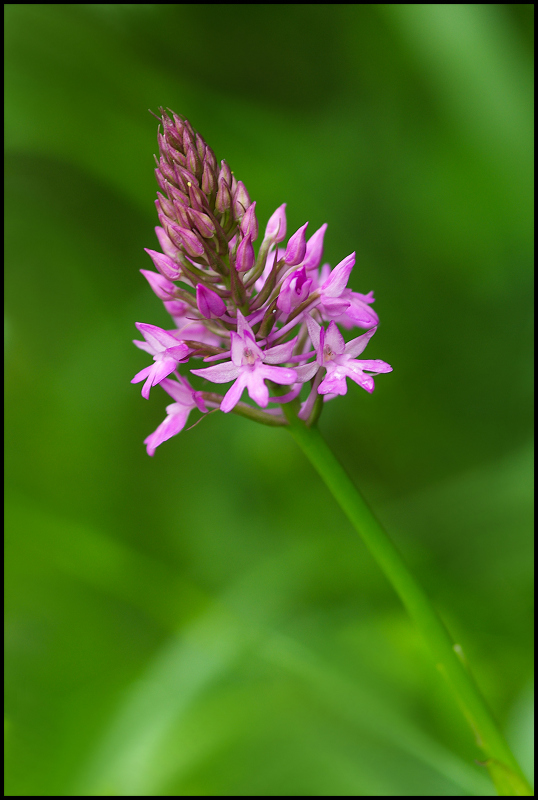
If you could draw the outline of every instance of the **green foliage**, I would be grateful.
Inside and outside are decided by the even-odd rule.
[[[155,247],[152,161],[157,123],[146,111],[162,104],[185,114],[248,187],[263,220],[286,200],[291,231],[309,219],[312,231],[327,220],[326,257],[333,265],[355,248],[354,290],[375,290],[381,322],[372,354],[395,367],[371,397],[355,386],[323,411],[320,427],[376,509],[444,617],[525,767],[530,769],[531,436],[531,5],[491,4],[236,5],[152,4],[6,5],[6,115],[7,703],[7,795],[289,795],[486,796],[494,793],[470,734],[387,582],[287,433],[215,413],[147,457],[141,440],[163,419],[166,397],[155,388],[148,403],[128,381],[146,362],[132,344],[135,320],[167,325],[166,314],[137,271],[151,266],[142,247]]]

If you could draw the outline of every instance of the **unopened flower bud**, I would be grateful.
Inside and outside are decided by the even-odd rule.
[[[158,199],[156,202],[158,212],[160,208],[165,215],[171,219],[174,219],[175,215],[174,205],[165,197],[159,192],[157,192]]]
[[[163,120],[164,135],[169,147],[174,149],[176,153],[183,153],[183,134],[179,132],[171,120],[168,120],[168,123]]]
[[[323,252],[323,241],[327,225],[325,222],[309,239],[306,246],[306,253],[303,264],[304,268],[308,270],[313,269],[317,269],[320,265]]]
[[[195,144],[197,152],[202,163],[204,161],[206,145],[199,133],[196,133],[195,140]]]
[[[190,209],[188,205],[174,201],[175,217],[181,228],[191,228],[191,221],[189,215]]]
[[[211,148],[206,144],[206,147],[204,155],[204,165],[207,165],[212,171],[216,176],[217,170],[217,164],[215,155]]]
[[[219,175],[219,184],[222,177],[227,185],[229,189],[232,184],[232,174],[230,169],[228,165],[225,160],[221,160],[221,169]]]
[[[187,149],[195,147],[195,138],[188,129],[184,123],[183,130],[183,152],[187,155]]]
[[[175,170],[180,181],[180,188],[185,191],[189,183],[197,184],[197,178],[191,171],[186,168],[182,167],[178,165],[175,165]]]
[[[205,196],[199,187],[194,182],[189,182],[187,185],[189,196],[191,203],[192,207],[198,210],[202,210],[206,205],[207,201]]]
[[[289,313],[308,297],[312,284],[312,280],[307,277],[306,270],[303,266],[302,268],[294,271],[286,277],[282,284],[277,302],[277,307],[285,313]]]
[[[256,202],[253,202],[248,209],[242,220],[240,227],[243,236],[250,236],[251,240],[253,241],[257,240],[259,227],[255,212]]]
[[[198,283],[196,287],[196,299],[199,311],[206,318],[220,317],[227,311],[226,307],[221,297],[215,292],[207,288],[202,284]]]
[[[264,239],[266,241],[270,241],[274,243],[280,243],[285,239],[287,226],[286,223],[286,215],[285,213],[286,203],[283,203],[272,215],[267,224]]]
[[[232,181],[230,187],[232,198],[234,198],[237,190],[238,183],[236,178],[233,172],[231,173]]]
[[[306,245],[305,232],[308,222],[307,222],[289,239],[284,258],[285,263],[289,266],[294,266],[299,264],[303,261],[306,251]]]
[[[160,169],[159,165],[155,170],[155,175],[157,182],[158,185],[161,190],[166,191],[166,186],[169,185],[168,182],[162,174],[160,170]]]
[[[151,258],[158,271],[166,278],[171,281],[178,280],[181,274],[181,271],[177,264],[168,256],[144,247],[145,250]]]
[[[189,120],[185,119],[184,118],[183,123],[184,131],[187,130],[191,137],[194,142],[195,137],[195,133],[193,128]]]
[[[250,269],[251,269],[255,261],[255,255],[250,236],[245,236],[240,243],[237,249],[235,261],[236,265],[236,269],[240,272],[245,272]]]
[[[170,164],[172,163],[172,158],[170,157],[168,144],[165,137],[159,131],[157,135],[160,155]]]
[[[177,253],[177,249],[172,242],[162,227],[156,225],[155,232],[161,248],[164,253],[171,258],[174,258]]]
[[[175,180],[173,185],[175,186],[183,193],[187,196],[188,192],[187,187],[187,181],[192,179],[192,177],[186,168],[184,168],[177,164],[174,165]],[[186,173],[190,176],[188,179],[181,173]]]
[[[215,203],[215,208],[219,213],[223,213],[231,207],[231,196],[229,188],[224,178],[220,177],[219,180],[219,186]]]
[[[186,156],[187,168],[190,172],[194,174],[198,180],[201,178],[203,169],[201,160],[195,147],[189,147],[186,152]]]
[[[159,299],[168,301],[176,298],[176,289],[175,285],[161,274],[146,270],[140,270],[140,271],[148,281],[153,291]]]
[[[238,181],[236,190],[233,196],[233,206],[236,219],[241,219],[251,204],[251,201],[247,191],[242,181]]]
[[[213,171],[207,162],[205,162],[201,181],[201,186],[202,190],[208,197],[214,193],[216,186],[215,176]]]
[[[204,255],[205,251],[202,243],[194,232],[185,228],[171,224],[169,227],[171,228],[170,235],[174,241],[173,234],[177,236],[181,243],[186,253],[193,258],[198,258]]]
[[[176,175],[174,170],[165,160],[162,155],[159,160],[159,169],[163,178],[173,184],[176,180]]]
[[[166,186],[166,192],[168,196],[172,201],[184,206],[187,207],[190,205],[190,199],[188,195],[171,184],[167,183]]]
[[[192,224],[197,230],[203,238],[209,239],[215,237],[216,229],[214,224],[208,215],[191,208],[189,211],[189,215]]]

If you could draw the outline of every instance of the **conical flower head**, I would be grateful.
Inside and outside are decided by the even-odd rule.
[[[140,270],[172,319],[174,327],[169,330],[145,323],[136,323],[145,341],[134,340],[137,347],[153,357],[153,362],[135,375],[133,383],[143,383],[142,395],[147,398],[152,387],[159,385],[176,401],[167,407],[167,419],[145,440],[149,453],[184,428],[189,413],[196,408],[202,413],[218,408],[223,412],[235,411],[271,425],[287,425],[286,415],[273,407],[264,412],[269,403],[283,404],[299,399],[304,383],[311,382],[298,416],[309,425],[319,416],[321,398],[328,400],[347,392],[347,377],[370,393],[374,388],[374,375],[391,371],[390,365],[378,359],[358,359],[378,324],[377,314],[372,311],[373,293],[361,294],[346,286],[356,259],[353,253],[332,269],[322,262],[325,223],[306,241],[307,222],[287,240],[285,202],[271,215],[260,245],[254,248],[259,232],[256,204],[224,160],[218,165],[214,153],[186,119],[161,109],[156,176],[159,190],[155,201],[160,225],[155,229],[161,251],[146,249],[157,271]],[[365,328],[366,333],[346,343],[341,328]],[[186,369],[200,381],[200,392],[191,386],[184,376]],[[233,384],[220,395],[211,384]],[[195,368],[202,358],[210,366]],[[274,383],[287,388],[275,393]],[[246,388],[248,395],[246,403],[241,399]]]
[[[158,195],[158,210],[162,226],[171,240],[178,260],[183,256],[190,258],[197,257],[201,266],[211,269],[216,265],[210,251],[222,254],[226,249],[226,242],[231,239],[250,204],[249,196],[242,182],[236,180],[227,164],[223,161],[219,170],[215,155],[199,133],[195,131],[188,120],[160,108],[160,120],[163,130],[158,132],[159,158],[157,162],[156,176],[160,191]],[[206,241],[210,252],[200,252],[200,247],[194,247],[188,245],[200,237]],[[178,227],[191,233],[178,238],[171,234],[169,225],[172,231]]]

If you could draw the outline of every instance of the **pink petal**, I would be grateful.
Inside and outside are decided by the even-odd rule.
[[[153,373],[151,378],[152,386],[156,385],[174,371],[177,366],[177,361],[174,359],[165,358],[153,364]]]
[[[248,392],[251,399],[255,401],[259,406],[264,407],[268,406],[269,397],[269,393],[263,379],[264,375],[262,369],[258,369],[245,373]]]
[[[254,340],[254,335],[252,329],[250,325],[243,315],[239,309],[237,311],[237,332],[239,336],[243,336],[247,331]]]
[[[378,316],[374,310],[370,308],[368,304],[359,297],[357,293],[352,292],[350,298],[350,305],[345,313],[355,324],[361,327],[371,327],[378,324],[379,320]]]
[[[276,364],[289,361],[292,356],[293,350],[297,342],[297,336],[292,339],[292,340],[268,349],[263,352],[263,362],[269,364]]]
[[[232,332],[231,335],[231,358],[234,365],[239,368],[242,366],[243,360],[243,354],[245,346],[244,338],[239,334]]]
[[[369,375],[364,374],[360,369],[354,370],[349,369],[348,375],[353,381],[370,393],[374,392],[375,385],[373,377]]]
[[[329,347],[333,353],[338,355],[344,352],[345,342],[343,337],[334,321],[331,321],[328,327],[325,338],[325,345]]]
[[[387,363],[381,360],[376,359],[372,360],[361,360],[357,362],[362,370],[367,370],[377,374],[393,372],[393,368]]]
[[[346,377],[340,373],[332,374],[328,373],[318,388],[318,394],[328,394],[345,395],[347,391]]]
[[[146,444],[148,455],[153,456],[155,452],[156,447],[180,432],[185,426],[190,410],[186,410],[175,404],[171,404],[167,409],[168,415],[155,431],[144,440],[144,444]],[[177,411],[170,412],[176,405]]]
[[[247,382],[247,376],[243,371],[237,378],[237,379],[227,392],[220,406],[220,410],[226,413],[231,411],[239,401]]]
[[[191,370],[192,373],[215,383],[225,383],[235,379],[241,374],[241,367],[236,366],[231,362],[225,362],[227,363],[214,365],[208,368]]]
[[[268,379],[280,384],[291,384],[297,382],[297,371],[294,369],[266,365],[262,365],[255,371],[264,377],[264,379]]]
[[[346,312],[350,305],[350,301],[342,297],[334,298],[323,295],[321,304],[323,310],[328,318],[337,318]]]
[[[168,378],[164,378],[161,382],[161,387],[177,402],[185,406],[189,405],[193,407],[194,403],[193,396],[194,391],[190,386],[182,384],[175,380]]]
[[[139,372],[135,375],[131,381],[132,385],[146,379],[152,370],[154,365],[152,364]]]
[[[344,352],[347,355],[354,358],[361,354],[366,347],[369,341],[378,329],[374,327],[365,333],[348,342],[345,347]]]
[[[286,215],[285,213],[286,203],[284,203],[275,211],[268,221],[265,233],[264,240],[271,240],[276,243],[282,242],[286,236]]]
[[[149,343],[140,341],[141,340],[133,340],[133,342],[139,349],[143,350],[151,355],[155,355],[156,353],[155,349]]]
[[[319,351],[321,326],[313,319],[311,315],[306,315],[306,322],[310,338],[316,350]]]
[[[156,326],[150,324],[137,322],[135,324],[146,340],[154,349],[156,353],[161,352],[170,347],[178,346],[178,340],[170,333]]]
[[[327,225],[325,222],[310,238],[306,247],[306,255],[303,263],[304,269],[317,269],[321,261],[323,250],[323,241]]]
[[[350,273],[355,263],[355,253],[352,253],[338,264],[331,273],[331,274],[321,287],[322,295],[329,297],[339,297],[342,292],[346,288]]]
[[[302,383],[303,383],[311,379],[316,373],[319,368],[318,364],[315,360],[313,363],[296,367],[297,380]]]
[[[175,299],[175,285],[161,274],[146,270],[140,270],[140,271],[148,281],[152,289],[159,299],[166,301]]]
[[[161,248],[166,255],[172,258],[175,256],[178,251],[169,238],[165,231],[162,227],[156,226],[155,231]]]

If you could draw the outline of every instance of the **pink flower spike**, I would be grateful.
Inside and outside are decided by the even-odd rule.
[[[325,222],[309,239],[306,245],[306,253],[303,264],[303,267],[308,270],[317,269],[320,265],[323,252],[323,242],[325,233],[328,225]]]
[[[286,264],[289,266],[295,266],[299,264],[303,261],[306,251],[306,243],[305,232],[308,225],[308,221],[291,236],[288,242],[284,259]]]
[[[287,203],[283,203],[272,215],[267,224],[264,239],[266,241],[270,241],[274,243],[281,243],[286,237],[286,231],[287,227],[285,209]]]
[[[255,260],[255,254],[250,235],[243,238],[237,249],[235,262],[237,271],[242,272],[246,272],[253,267]]]
[[[175,286],[172,282],[160,274],[147,270],[140,269],[140,273],[146,278],[152,289],[158,298],[164,301],[168,301],[176,299]]]
[[[171,281],[178,280],[181,274],[181,271],[177,264],[168,256],[144,247],[146,253],[150,256],[155,266],[161,275]]]
[[[208,319],[222,316],[226,311],[226,307],[221,297],[215,292],[207,288],[202,284],[198,283],[196,287],[196,298],[199,311],[204,317]]]

